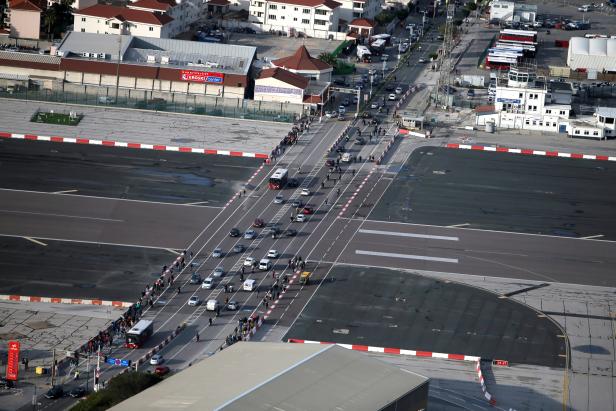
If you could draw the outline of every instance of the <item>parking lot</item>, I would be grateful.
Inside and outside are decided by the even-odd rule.
[[[422,148],[414,152],[370,215],[370,219],[440,225],[444,226],[462,224],[466,227],[517,232],[579,237],[599,235],[603,239],[616,239],[616,220],[612,212],[616,195],[610,182],[615,178],[616,168],[613,164],[586,160],[513,155],[506,153],[490,153],[440,148]]]

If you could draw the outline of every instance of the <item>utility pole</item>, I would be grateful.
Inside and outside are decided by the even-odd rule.
[[[449,93],[451,85],[451,72],[453,69],[453,61],[451,57],[451,53],[453,46],[454,25],[453,21],[455,13],[455,4],[449,4],[449,0],[446,0],[447,13],[446,18],[444,37],[442,48],[441,60],[439,78],[437,82],[437,89],[435,95],[436,104],[445,108],[449,108]],[[443,98],[441,100],[441,94]]]
[[[97,392],[99,391],[99,387],[100,369],[100,361],[101,351],[100,342],[99,344],[97,354],[97,361],[95,373],[94,378],[94,391]]]
[[[120,72],[121,51],[122,35],[120,30],[120,34],[118,34],[118,53],[117,57],[116,76],[116,81],[115,100],[116,105],[118,101],[119,85]]]
[[[86,392],[87,392],[89,387],[90,369],[90,355],[88,352],[87,358],[87,362],[86,379]]]

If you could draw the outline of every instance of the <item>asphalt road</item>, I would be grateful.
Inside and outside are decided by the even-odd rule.
[[[461,224],[471,228],[575,237],[597,236],[602,239],[616,240],[616,217],[613,212],[616,207],[616,189],[611,182],[616,178],[616,165],[587,160],[514,155],[503,153],[490,153],[431,147],[427,147],[415,151],[383,196],[381,200],[370,214],[370,219],[446,226]]]
[[[229,199],[255,171],[262,161],[258,159],[151,150],[59,143],[22,141],[3,138],[0,142],[0,188],[46,192],[64,192],[70,194],[182,204],[195,203],[212,206],[223,206]]]
[[[504,359],[511,362],[564,368],[565,341],[557,336],[563,333],[558,326],[547,317],[539,318],[537,312],[512,300],[498,298],[495,294],[464,285],[444,282],[400,271],[361,267],[337,266],[328,274],[329,280],[321,284],[318,290],[284,338],[333,342],[477,356],[490,359]]]

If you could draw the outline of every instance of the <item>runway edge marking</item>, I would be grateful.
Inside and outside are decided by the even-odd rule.
[[[121,142],[109,140],[103,140],[86,138],[82,137],[72,138],[57,136],[43,136],[28,134],[23,134],[7,132],[0,132],[0,138],[19,139],[25,139],[35,141],[43,141],[61,143],[72,143],[103,146],[154,150],[161,151],[170,151],[186,153],[196,153],[212,155],[218,155],[238,157],[246,157],[264,159],[269,159],[269,155],[264,153],[257,153],[227,150],[209,149],[152,144],[140,143]]]
[[[475,145],[452,143],[447,143],[445,147],[452,149],[457,149],[479,151],[486,151],[516,154],[531,155],[535,155],[549,157],[554,157],[593,160],[606,161],[616,161],[616,156],[572,153],[565,152],[524,149]]]

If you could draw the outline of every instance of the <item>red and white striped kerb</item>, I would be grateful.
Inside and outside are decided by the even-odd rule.
[[[246,157],[268,159],[268,154],[226,150],[208,149],[163,145],[159,145],[139,143],[121,142],[109,140],[102,140],[79,137],[74,138],[55,136],[43,136],[28,134],[23,134],[4,132],[0,132],[0,138],[7,138],[28,140],[41,141],[95,145],[111,147],[119,147],[139,149],[146,149],[164,151],[168,151],[214,155],[220,155],[236,157]]]
[[[528,155],[534,155],[550,157],[554,157],[578,159],[598,160],[605,161],[616,161],[616,156],[588,154],[572,153],[563,152],[513,148],[475,145],[452,143],[447,143],[446,148],[458,149],[482,151],[499,152]]]
[[[289,339],[288,342],[292,343],[315,344],[334,344],[347,349],[359,351],[383,353],[388,354],[438,358],[444,359],[466,361],[478,361],[481,357],[458,354],[450,354],[422,351],[401,349],[399,348],[389,348],[360,345],[313,341],[298,339]]]
[[[133,303],[128,302],[92,299],[59,298],[49,297],[28,296],[14,295],[0,295],[0,301],[15,301],[28,302],[49,303],[66,304],[87,305],[110,306],[121,308],[129,308]]]

